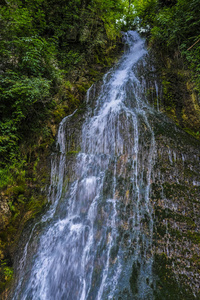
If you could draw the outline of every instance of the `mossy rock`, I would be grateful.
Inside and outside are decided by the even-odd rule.
[[[162,254],[156,254],[154,258],[154,265],[153,263],[154,274],[156,274],[156,288],[154,292],[154,300],[189,300],[198,299],[193,295],[192,291],[187,283],[187,282],[182,281],[182,282],[176,280],[176,278],[174,274],[172,265],[173,261],[173,260],[169,259],[164,253]]]

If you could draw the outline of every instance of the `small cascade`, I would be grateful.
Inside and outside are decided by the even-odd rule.
[[[31,247],[31,242],[38,226],[45,223],[53,218],[57,205],[62,193],[62,188],[63,184],[64,174],[66,155],[65,151],[66,151],[65,147],[66,143],[65,136],[65,128],[69,119],[75,114],[77,110],[75,110],[72,114],[65,117],[60,123],[58,132],[57,136],[56,145],[57,153],[52,156],[51,163],[51,173],[49,189],[48,197],[48,201],[52,203],[52,204],[46,214],[42,218],[39,222],[36,222],[31,230],[29,237],[24,249],[22,257],[19,262],[18,275],[19,281],[14,294],[14,299],[19,299],[18,294],[20,290],[24,280],[24,269],[26,265],[27,261],[27,257]]]
[[[49,193],[48,197],[50,202],[56,204],[53,206],[54,210],[56,205],[60,199],[62,192],[64,175],[66,158],[66,141],[65,130],[68,120],[75,114],[77,110],[76,110],[70,115],[65,117],[61,122],[59,126],[58,134],[57,136],[56,147],[58,150],[58,154],[56,154],[56,157],[52,157],[51,162],[51,177],[50,182]]]
[[[34,227],[25,250],[25,257],[21,266],[19,283],[13,298],[23,300],[28,299],[53,300],[58,299],[74,300],[131,299],[142,300],[153,299],[154,278],[152,269],[153,265],[153,210],[150,201],[151,184],[156,144],[149,117],[153,113],[153,109],[148,103],[145,96],[145,84],[140,82],[137,71],[138,64],[145,59],[147,53],[144,40],[135,32],[127,32],[126,37],[127,49],[116,67],[111,70],[105,75],[98,97],[95,84],[88,90],[87,99],[88,110],[82,127],[81,150],[74,160],[75,178],[67,187],[63,184],[66,176],[66,129],[67,123],[73,115],[64,118],[60,124],[57,140],[57,153],[53,155],[51,165],[51,182],[49,190],[49,199],[52,204],[50,209],[40,222],[42,229],[38,236],[36,250],[24,272],[22,269],[26,263],[26,254],[31,245],[31,240],[37,226]]]
[[[156,93],[157,107],[157,111],[161,110],[159,108],[159,90],[157,82],[155,80],[155,87]]]

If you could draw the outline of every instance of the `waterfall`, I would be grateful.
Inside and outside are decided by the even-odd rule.
[[[95,85],[91,87],[87,94],[87,104],[88,108],[81,134],[81,151],[77,154],[74,164],[75,175],[69,184],[65,185],[66,167],[66,125],[74,115],[64,118],[60,125],[57,140],[58,153],[52,158],[51,181],[49,192],[49,198],[52,204],[50,210],[41,220],[42,227],[36,243],[34,254],[30,259],[26,259],[27,251],[31,251],[30,240],[34,232],[33,230],[25,249],[20,271],[20,279],[12,299],[68,300],[135,299],[153,299],[153,288],[154,284],[152,267],[153,261],[153,210],[150,200],[150,192],[156,144],[153,130],[150,123],[149,118],[153,110],[147,102],[145,95],[145,88],[137,74],[138,65],[144,63],[147,53],[144,40],[135,32],[130,31],[126,35],[126,50],[118,64],[104,76],[100,92],[97,94]]]

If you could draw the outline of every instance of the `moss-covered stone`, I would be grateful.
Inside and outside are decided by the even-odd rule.
[[[156,288],[154,292],[154,299],[157,300],[161,300],[159,299],[166,300],[189,300],[196,299],[188,285],[185,281],[188,278],[184,278],[181,282],[177,280],[175,275],[174,274],[172,264],[173,266],[173,259],[169,259],[164,253],[160,254],[156,254],[154,258],[154,263],[153,267],[154,269],[154,273],[157,274],[156,283]]]
[[[148,99],[152,102],[152,97],[155,102],[155,107],[157,107],[159,101],[159,109],[163,112],[169,117],[179,126],[189,134],[199,139],[200,117],[200,108],[199,104],[198,95],[195,89],[195,85],[191,80],[191,73],[184,64],[182,58],[178,57],[170,58],[164,53],[155,49],[151,49],[152,58],[152,62],[156,68],[150,78],[156,80],[159,90],[163,92],[159,94],[159,99],[157,99],[158,95],[156,97],[154,82],[156,82],[152,80],[149,90],[147,90],[148,95]]]

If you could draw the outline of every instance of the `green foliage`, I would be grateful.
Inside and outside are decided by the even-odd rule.
[[[17,193],[17,188],[16,183],[19,187],[19,185],[24,185],[25,183],[25,172],[24,168],[25,164],[25,160],[21,160],[19,163],[17,159],[13,159],[12,164],[13,165],[8,165],[3,168],[0,169],[0,189],[3,189],[9,186],[13,186],[11,191],[15,191],[15,193],[19,194],[20,190],[22,187],[19,188]],[[14,185],[15,183],[15,187]]]
[[[135,1],[134,5],[137,12],[137,15],[141,20],[140,26],[142,27],[146,27],[147,25],[152,26],[156,17],[157,9],[157,0],[142,0],[138,1]]]
[[[193,72],[193,77],[196,83],[197,90],[200,91],[200,40],[200,30],[199,7],[199,0],[194,0],[190,1],[182,0],[172,1],[163,0],[155,1],[148,0],[144,1],[139,1],[136,7],[138,16],[142,19],[141,25],[143,26],[148,23],[151,27],[151,43],[160,50],[171,56],[175,55],[175,54],[183,57]]]
[[[7,280],[11,280],[13,275],[13,269],[11,267],[5,266],[4,269],[4,274],[6,282]]]
[[[53,98],[63,84],[66,74],[69,74],[71,69],[81,64],[82,61],[95,61],[100,63],[99,57],[105,50],[109,43],[112,43],[120,33],[120,27],[115,22],[123,13],[125,5],[122,0],[102,0],[88,1],[72,0],[67,2],[54,0],[47,1],[43,0],[31,0],[27,1],[14,0],[1,4],[0,23],[1,30],[0,49],[0,63],[1,67],[0,80],[0,154],[3,165],[15,159],[21,141],[29,135],[36,133],[41,126],[42,122],[50,116],[50,112],[55,105]]]
[[[6,77],[0,76],[0,80],[2,85],[2,92],[0,105],[2,112],[0,126],[0,153],[6,160],[11,159],[16,156],[16,152],[18,148],[18,142],[22,136],[22,132],[21,128],[26,129],[30,122],[32,122],[32,118],[38,119],[36,118],[41,113],[36,111],[39,104],[41,108],[44,107],[50,96],[50,86],[51,82],[45,78],[21,76],[20,78],[16,73],[7,72]],[[29,130],[31,130],[31,126],[29,126]]]
[[[9,266],[9,262],[7,260],[3,260],[1,261],[0,270],[0,275],[3,276],[5,282],[9,282],[13,277],[13,268]],[[1,287],[0,285],[0,289],[1,291]]]
[[[3,6],[2,5],[0,23],[1,23],[0,58],[1,69],[0,78],[0,150],[1,162],[9,162],[14,160],[17,156],[20,140],[22,140],[27,127],[34,132],[34,127],[41,119],[41,114],[45,114],[47,103],[51,102],[50,91],[52,85],[58,77],[58,73],[53,65],[55,53],[55,45],[50,41],[37,35],[37,30],[34,26],[34,20],[28,7],[23,7],[19,1],[14,1]]]
[[[0,189],[2,189],[6,187],[10,182],[10,173],[8,168],[4,168],[6,169],[0,169]]]

